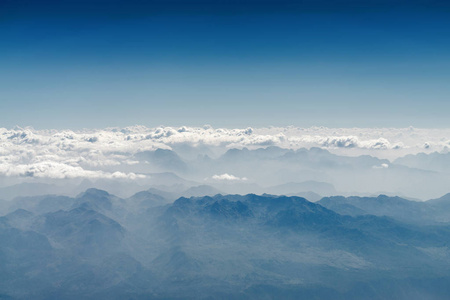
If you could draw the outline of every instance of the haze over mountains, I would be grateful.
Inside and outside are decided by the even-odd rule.
[[[450,59],[450,1],[434,0],[53,0],[23,1],[0,0],[0,300],[217,300],[282,300],[450,300]]]
[[[450,285],[450,225],[450,195],[425,202],[416,202],[396,197],[329,197],[313,203],[300,197],[243,195],[221,195],[186,198],[182,197],[174,201],[148,191],[142,191],[126,199],[118,197],[98,189],[88,189],[75,197],[57,196],[23,197],[2,203],[0,214],[0,268],[2,272],[0,286],[0,299],[259,299],[447,299]]]
[[[150,128],[140,127],[84,131],[42,131],[18,128],[1,132],[0,195],[0,299],[336,299],[447,299],[450,292],[450,198],[449,194],[450,170],[446,168],[449,142],[446,130],[402,129],[367,130],[314,128],[216,129],[207,126],[203,128]]]
[[[193,189],[186,196],[212,195],[220,192],[234,194],[267,193],[305,196],[311,200],[319,200],[322,196],[345,195],[377,195],[381,193],[425,200],[438,197],[448,192],[450,177],[448,165],[450,134],[447,129],[418,129],[414,128],[396,129],[336,129],[320,127],[306,128],[287,127],[277,128],[215,129],[209,126],[172,128],[168,127],[151,128],[135,127],[75,131],[67,130],[35,130],[31,128],[0,129],[0,184],[1,198],[11,199],[17,196],[60,194],[74,196],[90,187],[100,188],[123,197],[128,197],[139,191],[153,188],[174,193],[172,198],[181,197],[186,190]]]

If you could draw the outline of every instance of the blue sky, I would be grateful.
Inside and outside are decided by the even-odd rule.
[[[7,1],[0,3],[0,127],[29,126],[40,128],[71,128],[142,125],[204,125],[234,127],[279,125],[349,127],[408,127],[449,127],[450,91],[450,6],[440,1],[251,1],[87,1]]]

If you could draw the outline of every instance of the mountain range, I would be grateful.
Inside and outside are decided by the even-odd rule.
[[[74,196],[89,188],[99,188],[121,197],[126,198],[140,191],[153,188],[174,193],[173,199],[183,196],[213,195],[217,193],[235,194],[262,193],[304,196],[310,200],[316,201],[325,196],[345,195],[350,196],[361,196],[383,194],[422,199],[436,198],[447,192],[450,175],[448,171],[448,153],[411,154],[390,160],[367,155],[351,156],[333,153],[325,149],[314,147],[310,148],[288,149],[272,146],[261,148],[232,148],[222,153],[215,153],[206,147],[175,147],[171,149],[158,149],[141,151],[133,154],[123,153],[117,156],[127,160],[115,163],[111,161],[94,166],[90,165],[81,165],[88,172],[100,172],[100,175],[49,178],[28,173],[23,176],[0,176],[0,198],[7,200],[20,196],[33,196],[50,194],[70,196]],[[184,155],[183,150],[189,151],[189,155]]]
[[[120,198],[105,191],[91,188],[74,197],[58,196],[20,197],[3,203],[3,215],[0,219],[0,268],[2,272],[0,284],[1,299],[176,299],[446,299],[449,292],[450,250],[450,198],[448,194],[438,199],[421,202],[382,195],[375,197],[325,197],[315,203],[298,196],[256,195],[217,195],[178,198],[174,201],[151,191],[141,191],[128,198]]]

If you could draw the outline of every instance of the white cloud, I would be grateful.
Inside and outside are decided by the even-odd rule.
[[[290,138],[290,141],[300,144],[313,144],[325,148],[351,148],[374,149],[392,149],[394,148],[389,141],[385,138],[372,139],[362,140],[356,136],[313,136],[305,135],[303,136]],[[403,144],[399,143],[395,145],[396,150],[397,149],[401,148]]]
[[[29,177],[42,178],[64,179],[69,178],[88,178],[97,179],[101,178],[114,179],[128,179],[145,178],[145,175],[140,174],[117,172],[110,173],[98,170],[86,170],[79,166],[74,166],[56,162],[47,161],[45,162],[23,165],[24,164],[15,165],[0,164],[0,175],[7,176]]]
[[[216,153],[222,153],[231,148],[241,148],[246,147],[252,149],[271,146],[293,149],[319,147],[341,155],[356,155],[367,154],[385,158],[394,158],[408,154],[414,154],[420,152],[447,151],[450,146],[450,129],[386,128],[334,128],[320,127],[300,128],[291,126],[287,127],[252,128],[237,129],[217,128],[206,125],[202,127],[166,127],[148,128],[144,126],[135,126],[123,128],[109,128],[97,130],[36,130],[30,127],[24,128],[17,127],[12,129],[0,128],[0,174],[11,176],[24,176],[28,175],[57,178],[63,178],[69,176],[92,177],[108,177],[118,171],[119,166],[136,164],[132,156],[139,152],[161,148],[170,149],[175,146],[186,145],[195,147],[204,146],[216,149]],[[123,172],[113,176],[133,177],[132,173]]]
[[[226,173],[219,175],[214,175],[211,177],[213,180],[224,181],[246,181],[247,179],[246,177],[242,177],[242,178]]]

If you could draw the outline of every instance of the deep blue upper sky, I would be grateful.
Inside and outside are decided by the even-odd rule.
[[[450,93],[450,5],[443,1],[335,1],[326,0],[294,1],[260,1],[254,0],[232,1],[109,1],[103,0],[79,1],[28,1],[2,0],[0,6],[0,127],[24,126],[29,125],[39,128],[70,128],[142,125],[203,125],[233,127],[277,125],[359,127],[386,126],[449,127]]]

